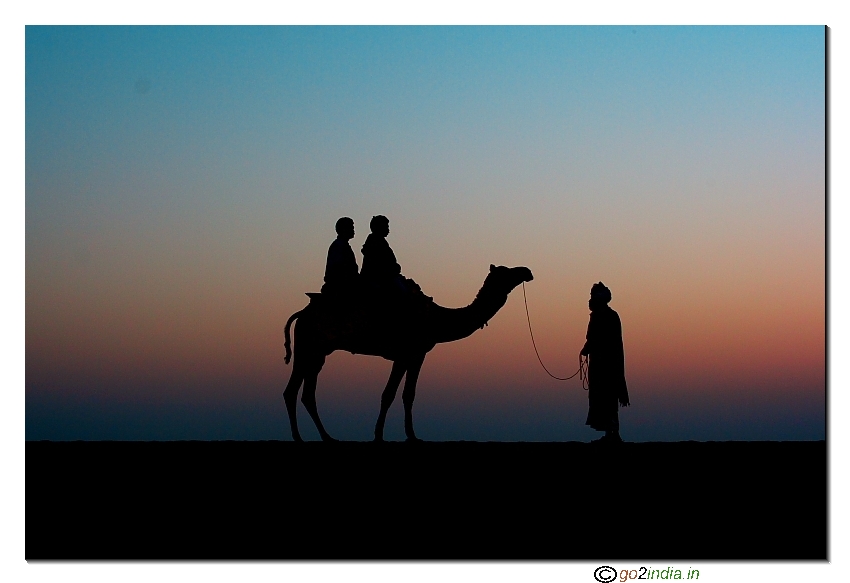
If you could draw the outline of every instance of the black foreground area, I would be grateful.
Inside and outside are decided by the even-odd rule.
[[[443,442],[425,443],[159,442],[26,442],[26,560],[192,559],[357,560],[429,559],[442,560],[741,559],[795,560],[827,558],[827,451],[822,442],[692,442],[623,444],[620,448],[580,443],[511,443]]]

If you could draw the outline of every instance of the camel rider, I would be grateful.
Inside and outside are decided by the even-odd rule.
[[[356,289],[359,276],[355,255],[349,243],[355,233],[353,220],[348,217],[342,217],[337,221],[335,226],[337,237],[329,247],[322,291],[323,294],[342,297],[351,295]]]
[[[431,302],[432,298],[422,293],[420,286],[413,280],[402,275],[400,266],[386,239],[390,231],[389,226],[389,221],[385,216],[377,215],[370,222],[371,233],[367,238],[362,248],[363,258],[363,267],[361,271],[362,281],[370,292],[385,299],[391,299],[400,300],[404,303],[411,302],[424,305]]]
[[[363,259],[363,268],[361,272],[364,283],[374,291],[394,294],[403,294],[409,291],[405,279],[401,274],[401,269],[391,248],[386,239],[390,231],[389,226],[389,221],[384,215],[376,215],[370,221],[370,234],[362,247]]]

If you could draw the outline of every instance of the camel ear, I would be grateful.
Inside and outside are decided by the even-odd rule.
[[[495,268],[496,267],[492,264],[490,264],[490,272],[493,272]]]

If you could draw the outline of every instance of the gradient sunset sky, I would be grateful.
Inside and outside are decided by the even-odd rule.
[[[404,271],[441,305],[456,307],[471,303],[491,264],[530,267],[536,279],[525,286],[537,345],[548,368],[559,377],[574,373],[587,328],[589,287],[600,279],[613,290],[612,306],[622,319],[631,407],[621,411],[621,432],[627,441],[825,438],[825,31],[818,27],[28,27],[26,34],[26,439],[290,439],[281,393],[292,368],[283,364],[283,324],[320,286],[336,218],[350,215],[357,226],[352,244],[358,259],[373,214],[390,217],[390,242]],[[584,424],[588,397],[577,380],[558,383],[541,370],[529,338],[521,287],[486,327],[468,339],[434,348],[424,363],[415,408],[417,433],[425,440],[582,440],[599,437]],[[319,378],[318,403],[327,430],[340,439],[370,440],[390,362],[335,352]],[[403,439],[400,398],[387,420],[386,437]],[[318,438],[302,407],[302,434]]]

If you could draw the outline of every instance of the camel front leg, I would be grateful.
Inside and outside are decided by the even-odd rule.
[[[415,390],[421,368],[424,361],[425,355],[424,354],[413,359],[408,366],[402,398],[404,406],[405,420],[405,433],[407,437],[407,441],[420,441],[416,436],[413,428],[412,409],[415,396]]]
[[[393,362],[392,370],[386,386],[382,394],[381,401],[381,409],[376,424],[374,441],[379,442],[383,441],[383,433],[387,413],[396,395],[401,380],[405,373],[405,364],[399,360]]]

